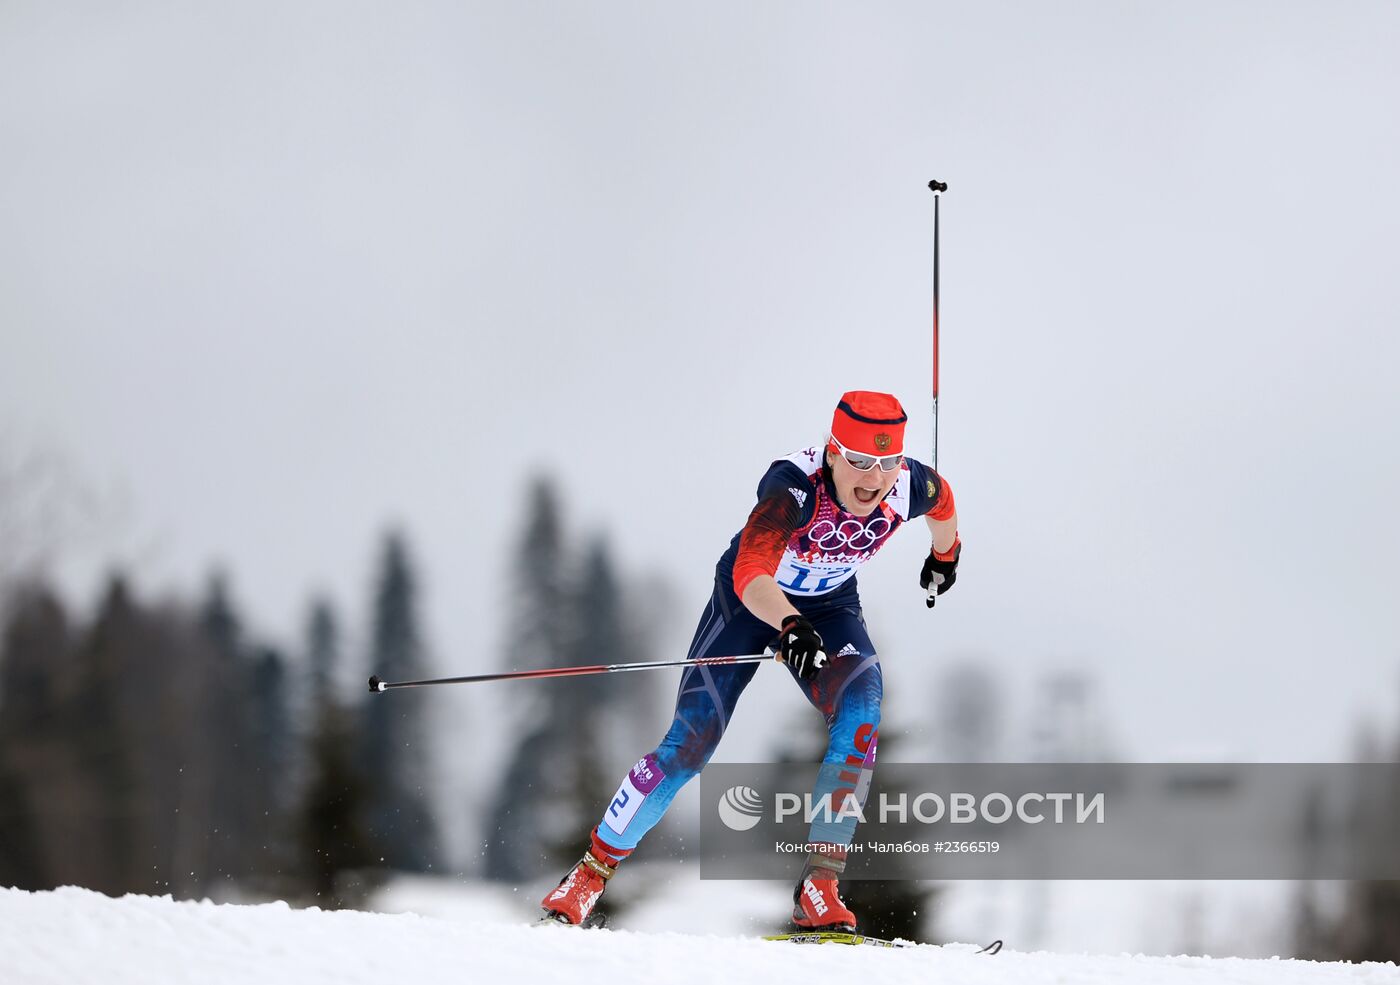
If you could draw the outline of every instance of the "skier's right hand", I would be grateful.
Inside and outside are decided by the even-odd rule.
[[[801,679],[808,680],[814,677],[827,665],[828,659],[821,636],[807,619],[799,615],[790,615],[783,620],[777,646],[778,658],[792,667]]]

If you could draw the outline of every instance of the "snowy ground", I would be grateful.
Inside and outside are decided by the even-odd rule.
[[[87,890],[68,888],[42,894],[0,888],[0,981],[8,985],[83,985],[87,983],[197,984],[254,983],[261,985],[435,983],[598,981],[616,985],[659,982],[762,982],[835,980],[983,985],[1126,982],[1150,985],[1310,985],[1328,983],[1400,985],[1400,970],[1393,964],[1346,965],[1289,961],[1184,957],[1094,956],[1006,951],[992,958],[954,947],[923,947],[896,951],[834,947],[801,947],[741,937],[636,931],[586,931],[495,922],[495,916],[515,909],[509,897],[483,903],[483,913],[459,913],[456,919],[407,914],[294,910],[281,903],[245,906],[130,896],[115,900]]]
[[[982,941],[1001,937],[1023,950],[1101,953],[1187,954],[1268,958],[1292,953],[1291,914],[1298,888],[1293,884],[1270,882],[1076,881],[970,881],[943,883],[924,916],[922,938],[932,940]],[[609,888],[609,900],[630,904],[617,923],[627,930],[653,932],[682,931],[730,936],[757,936],[779,930],[790,907],[791,885],[773,882],[700,880],[696,864],[635,861]],[[400,876],[379,893],[369,908],[385,912],[410,912],[452,920],[511,923],[529,921],[552,879],[516,890],[458,879]]]

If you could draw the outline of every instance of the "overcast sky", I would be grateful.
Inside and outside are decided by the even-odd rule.
[[[324,589],[347,614],[364,612],[377,534],[400,522],[421,559],[436,669],[463,674],[497,662],[505,552],[520,523],[522,477],[543,467],[566,485],[571,528],[610,533],[629,572],[664,572],[680,603],[659,655],[682,655],[721,550],[744,519],[768,461],[824,437],[834,402],[846,388],[890,389],[908,406],[911,453],[929,446],[930,177],[942,178],[943,389],[939,465],[957,492],[965,549],[956,589],[929,614],[915,583],[927,536],[910,529],[860,575],[893,716],[927,725],[937,672],[970,655],[997,669],[1023,707],[1043,673],[1067,666],[1094,672],[1127,758],[1342,759],[1359,714],[1394,722],[1400,690],[1400,618],[1397,614],[1400,271],[1400,7],[1392,3],[1041,4],[19,3],[0,1],[0,419],[12,443],[57,449],[97,482],[126,489],[133,518],[103,551],[62,568],[73,599],[91,604],[102,565],[124,558],[145,592],[190,591],[221,563],[261,633],[296,643],[309,594]],[[729,760],[775,723],[741,708]],[[670,707],[640,711],[665,727]]]

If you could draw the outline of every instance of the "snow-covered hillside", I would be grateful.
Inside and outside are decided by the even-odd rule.
[[[86,983],[306,985],[319,982],[347,985],[504,983],[571,982],[643,983],[833,981],[967,985],[1127,982],[1149,985],[1325,985],[1400,985],[1400,970],[1393,964],[1356,965],[1231,959],[1067,955],[1006,951],[989,958],[958,947],[885,950],[834,946],[804,947],[746,938],[508,925],[399,914],[294,910],[281,903],[245,906],[131,896],[115,900],[87,890],[68,888],[42,894],[0,888],[0,981],[8,985],[82,985]]]

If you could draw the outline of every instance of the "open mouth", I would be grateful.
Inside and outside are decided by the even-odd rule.
[[[855,497],[858,502],[863,505],[869,505],[875,502],[879,496],[880,492],[879,488],[870,489],[857,486],[854,491]]]

